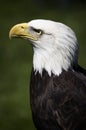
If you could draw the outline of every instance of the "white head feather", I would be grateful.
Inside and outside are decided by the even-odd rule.
[[[39,37],[37,41],[32,41],[34,45],[33,48],[34,49],[33,64],[34,69],[37,73],[37,70],[41,75],[44,68],[48,73],[50,77],[52,73],[59,76],[61,74],[62,70],[64,70],[66,71],[71,68],[72,70],[73,65],[78,63],[78,48],[77,39],[74,32],[67,26],[63,24],[58,22],[54,22],[49,20],[33,20],[28,23],[30,29],[30,27],[37,29],[39,29],[43,31],[43,34]]]

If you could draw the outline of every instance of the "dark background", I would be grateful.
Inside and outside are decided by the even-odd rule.
[[[29,85],[30,75],[32,64],[32,49],[28,42],[24,40],[20,39],[15,39],[9,40],[9,31],[12,26],[18,23],[25,22],[27,22],[33,19],[39,19],[37,18],[45,19],[49,19],[61,22],[66,24],[72,28],[75,32],[77,36],[79,44],[80,51],[79,54],[79,64],[85,68],[86,68],[86,1],[84,0],[13,0],[1,0],[0,3],[0,130],[35,130],[32,120],[30,107],[29,96]]]

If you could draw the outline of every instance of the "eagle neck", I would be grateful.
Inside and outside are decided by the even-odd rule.
[[[63,52],[61,53],[58,49],[56,50],[55,48],[50,50],[47,50],[47,51],[43,49],[37,48],[34,49],[33,63],[33,67],[35,72],[39,72],[42,76],[43,69],[45,69],[48,73],[48,74],[50,77],[52,73],[55,75],[59,76],[62,72],[62,70],[66,70],[67,71],[70,67],[71,66],[70,63],[69,59],[66,57],[66,53],[63,54]]]

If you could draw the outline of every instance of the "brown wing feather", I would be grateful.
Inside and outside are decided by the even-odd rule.
[[[56,114],[57,112],[57,119],[60,125],[67,130],[85,130],[86,128],[86,78],[83,74],[76,72],[68,71],[70,72],[65,72],[61,75],[60,76],[58,80],[57,76],[54,80],[54,83],[56,87],[56,95],[61,95],[63,95],[63,97],[61,96],[60,99],[59,103],[55,112]],[[57,91],[58,85],[57,81],[58,82],[60,82],[59,85],[60,83],[59,90],[59,94],[58,93],[58,89]],[[57,99],[58,101],[58,96]],[[83,78],[84,76],[84,80]]]

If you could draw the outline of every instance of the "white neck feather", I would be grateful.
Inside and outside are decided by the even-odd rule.
[[[41,50],[36,48],[35,47],[34,52],[33,62],[34,70],[38,71],[42,76],[42,70],[44,69],[48,72],[49,76],[51,76],[51,72],[55,74],[55,75],[59,75],[62,71],[61,64],[60,66],[61,63],[59,62],[63,62],[62,61],[60,57],[62,56],[58,55],[58,52],[56,55],[55,52],[50,53],[45,51],[46,50]]]
[[[46,51],[45,50],[38,48],[34,48],[33,64],[34,69],[37,73],[37,70],[42,76],[42,70],[45,69],[48,73],[50,77],[53,72],[54,75],[58,75],[58,76],[62,73],[62,69],[63,70],[67,71],[69,68],[72,68],[72,65],[74,61],[73,62],[73,57],[74,59],[75,55],[71,55],[71,53],[67,51],[66,52],[63,48],[62,50],[58,48],[59,49],[55,48],[51,48],[53,49],[49,51],[50,50]],[[76,57],[75,61],[77,59]]]

